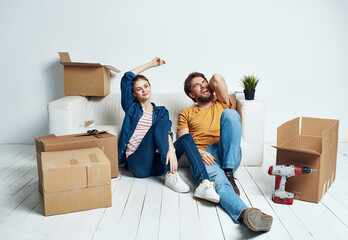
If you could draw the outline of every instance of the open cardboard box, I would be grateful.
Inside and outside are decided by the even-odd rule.
[[[285,123],[278,127],[277,132],[277,146],[272,146],[277,148],[276,165],[295,165],[303,167],[308,167],[318,170],[311,173],[289,178],[286,184],[286,191],[295,193],[295,199],[318,203],[335,180],[337,152],[338,140],[338,133],[339,121],[337,120],[303,117],[300,125],[300,118],[296,118]]]
[[[42,171],[41,156],[43,152],[61,151],[82,149],[89,148],[98,147],[102,150],[109,160],[111,165],[111,169],[110,171],[113,178],[118,176],[118,161],[117,140],[117,136],[111,134],[106,132],[98,132],[101,138],[97,138],[96,136],[85,133],[69,135],[59,136],[52,134],[36,138],[35,141],[36,145],[37,161],[38,174],[39,184],[39,190],[42,194]]]
[[[107,96],[110,92],[110,71],[118,73],[121,71],[110,65],[102,65],[99,63],[92,63],[72,62],[68,52],[59,52],[61,60],[61,64],[64,65],[64,87],[65,95],[90,96]]]
[[[51,152],[42,152],[42,165],[41,170],[42,176],[45,216],[99,208],[111,206],[111,191],[110,162],[100,148],[89,148],[87,149]]]

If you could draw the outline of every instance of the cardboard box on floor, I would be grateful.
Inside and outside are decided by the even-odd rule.
[[[42,152],[42,166],[41,170],[42,176],[44,203],[44,208],[46,216],[105,207],[111,207],[111,189],[110,162],[100,148],[89,148],[88,149],[72,150],[68,151],[46,152]]]
[[[42,185],[41,156],[42,152],[62,151],[69,150],[85,149],[86,148],[98,147],[103,150],[103,151],[109,160],[111,164],[111,177],[113,178],[118,176],[118,159],[117,140],[117,136],[110,134],[106,132],[99,132],[101,138],[97,138],[96,136],[87,134],[87,133],[59,136],[53,134],[40,137],[35,139],[36,147],[39,188],[40,193],[42,193]]]
[[[119,73],[120,71],[112,66],[108,65],[102,65],[99,63],[90,63],[72,62],[68,52],[59,52],[61,60],[61,64],[64,65],[64,87],[65,95],[98,96],[107,96],[110,92],[110,71],[114,72]]]
[[[303,117],[301,123],[301,130],[300,127],[300,118],[296,118],[285,123],[278,127],[277,132],[277,146],[273,146],[277,149],[276,165],[295,165],[303,167],[309,167],[318,171],[307,174],[291,177],[288,180],[286,184],[286,191],[295,193],[295,199],[318,203],[335,180],[337,152],[338,140],[338,135],[339,121],[329,119],[309,118]]]

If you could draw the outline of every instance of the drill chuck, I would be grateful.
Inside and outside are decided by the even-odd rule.
[[[302,173],[304,174],[308,174],[312,172],[312,169],[308,167],[302,167]]]

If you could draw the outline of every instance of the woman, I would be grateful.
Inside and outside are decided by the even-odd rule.
[[[125,115],[118,143],[119,157],[119,164],[126,163],[125,167],[136,177],[143,178],[165,174],[165,185],[175,191],[183,193],[190,191],[189,187],[182,179],[177,171],[178,165],[177,161],[185,152],[190,163],[192,173],[195,179],[200,183],[195,192],[194,197],[201,198],[214,202],[219,202],[220,198],[215,191],[215,184],[209,181],[209,178],[200,155],[194,142],[190,134],[183,135],[173,145],[171,127],[171,123],[167,109],[163,106],[157,106],[150,101],[151,93],[151,86],[147,78],[139,74],[148,69],[165,64],[165,61],[157,57],[151,61],[124,74],[121,81],[121,102]]]

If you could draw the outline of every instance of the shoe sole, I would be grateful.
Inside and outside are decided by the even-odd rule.
[[[253,231],[259,232],[257,231],[262,231],[266,232],[270,230],[272,225],[273,219],[273,217],[269,215],[267,215],[263,213],[258,209],[250,208],[252,209],[247,210],[246,217],[248,219],[244,219],[244,222],[247,227]]]
[[[194,197],[197,198],[202,199],[215,203],[219,203],[220,201],[220,199],[207,198],[207,197],[202,196],[194,194]]]

